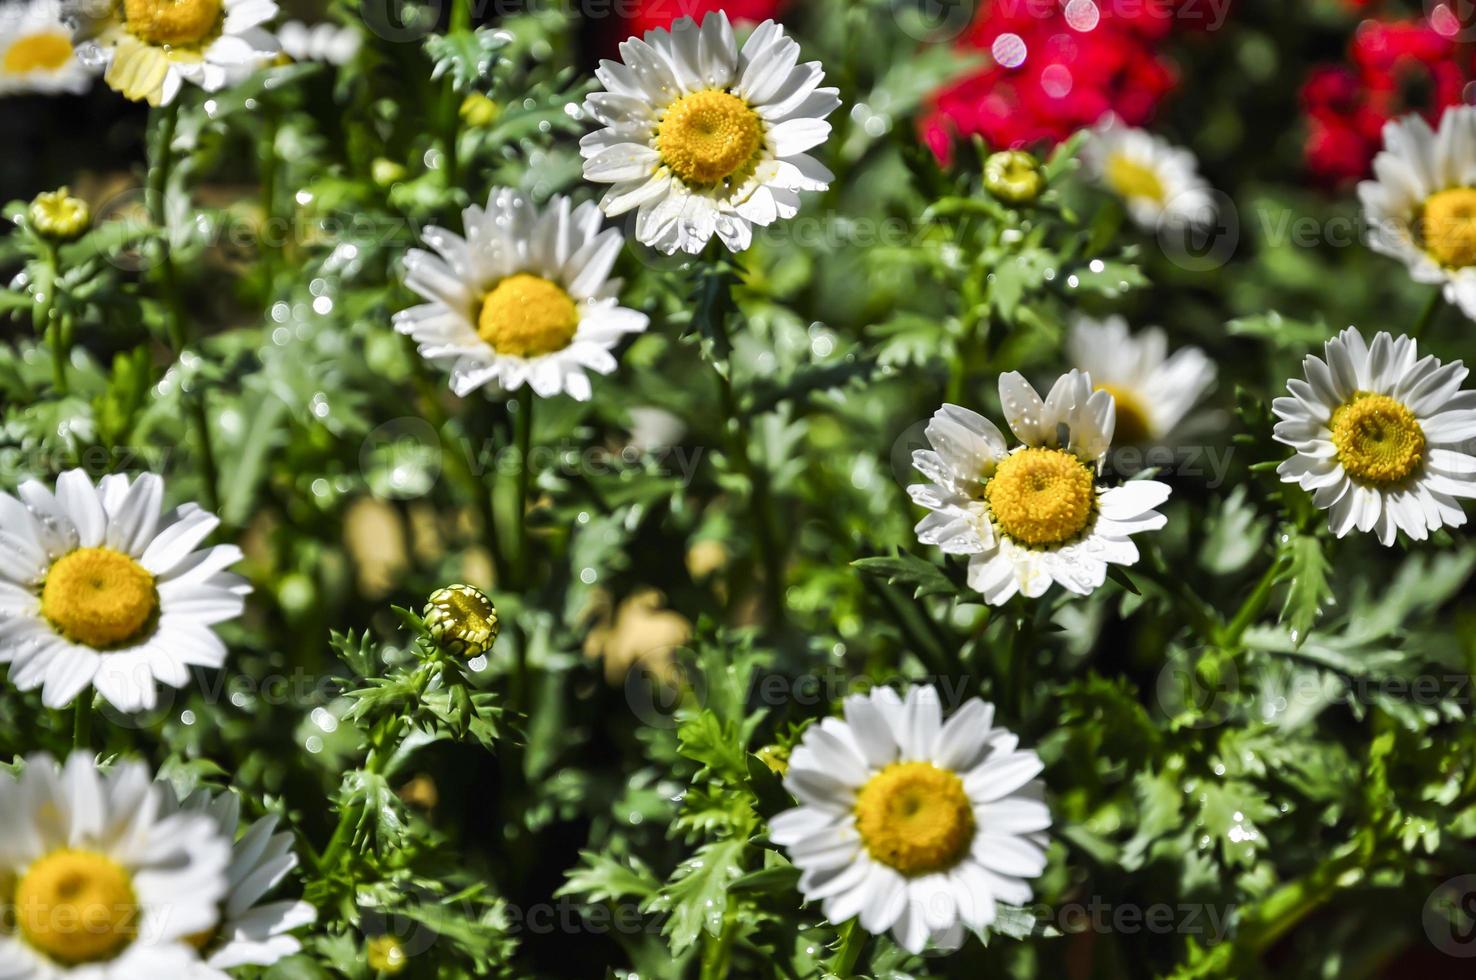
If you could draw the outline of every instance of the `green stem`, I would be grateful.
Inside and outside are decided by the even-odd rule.
[[[700,976],[701,980],[726,980],[730,976],[729,965],[731,957],[731,947],[736,935],[737,919],[731,907],[725,914],[723,927],[719,935],[715,940],[709,935],[704,934],[704,945]]]
[[[460,174],[460,162],[458,158],[458,147],[460,127],[460,104],[454,78],[448,78],[445,83],[442,111],[446,130],[445,136],[447,187],[454,189],[458,186]],[[473,20],[471,0],[451,0],[450,32],[467,31],[471,29]]]
[[[91,738],[91,727],[92,695],[90,691],[84,691],[78,695],[74,704],[73,731],[72,746],[74,751],[90,748]]]
[[[516,587],[524,590],[528,588],[531,563],[527,517],[528,502],[532,470],[531,461],[532,438],[535,397],[530,385],[524,384],[518,391],[517,412],[515,423],[519,465],[517,476],[516,513]]]
[[[767,470],[754,462],[748,432],[748,419],[743,416],[731,377],[731,341],[725,316],[717,315],[712,322],[720,355],[728,359],[726,370],[714,359],[712,363],[718,382],[731,454],[751,487],[750,502],[751,514],[756,532],[759,557],[764,570],[765,599],[770,627],[776,631],[784,629],[786,618],[784,559],[775,525],[771,489]],[[731,276],[724,274],[721,288],[731,289]]]
[[[56,305],[57,284],[62,275],[56,249],[48,242],[43,241],[41,258],[48,280],[42,284],[45,294],[40,306],[35,325],[38,331],[43,333],[52,355],[53,385],[59,395],[67,395],[69,388],[67,372],[70,344],[70,329],[64,326],[64,317],[57,314]]]
[[[1417,339],[1422,336],[1436,318],[1444,304],[1443,287],[1437,286],[1428,299],[1419,318],[1413,326],[1407,333],[1409,337]]]
[[[276,150],[276,141],[280,125],[279,111],[274,105],[268,104],[265,110],[260,168],[262,222],[259,244],[266,275],[265,293],[269,302],[272,298],[278,259],[285,245],[285,233],[282,241],[275,240],[275,222],[277,214],[278,156]]]
[[[1270,599],[1273,590],[1286,565],[1285,559],[1279,555],[1270,565],[1252,592],[1245,600],[1220,637],[1221,643],[1224,647],[1232,649],[1238,647],[1244,633],[1263,612]]]
[[[867,940],[867,935],[859,926],[859,918],[853,918],[840,928],[840,946],[832,960],[830,973],[840,978],[848,978],[854,975],[856,964]]]

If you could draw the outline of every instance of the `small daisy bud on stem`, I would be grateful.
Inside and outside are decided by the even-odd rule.
[[[470,585],[457,584],[438,590],[429,599],[423,613],[425,623],[432,637],[446,650],[455,654],[472,658],[488,653],[495,643],[499,632],[499,623],[495,606],[488,596]]]
[[[28,215],[31,225],[38,234],[55,241],[69,241],[80,237],[88,228],[91,216],[87,203],[79,198],[72,197],[68,187],[64,186],[55,191],[40,194],[30,203]]]
[[[1012,150],[993,153],[986,159],[983,170],[984,186],[994,197],[1011,204],[1023,204],[1034,202],[1044,190],[1046,182],[1039,163],[1034,156],[1026,152]]]
[[[366,945],[366,955],[368,964],[371,969],[388,975],[395,975],[403,972],[408,964],[408,957],[399,941],[391,935],[372,938]]]
[[[484,128],[492,125],[501,114],[501,108],[499,104],[487,96],[480,93],[471,93],[464,98],[459,108],[459,115],[466,126],[474,128]]]

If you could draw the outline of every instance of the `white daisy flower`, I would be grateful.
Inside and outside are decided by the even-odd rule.
[[[262,25],[276,16],[278,7],[272,0],[68,0],[69,13],[78,25],[78,57],[90,65],[104,69],[107,84],[128,98],[155,106],[171,104],[186,80],[208,91],[217,91],[274,57],[280,49],[276,40]]]
[[[1199,174],[1197,162],[1192,153],[1144,130],[1127,126],[1116,115],[1109,115],[1092,130],[1082,148],[1083,161],[1090,178],[1122,199],[1132,219],[1145,229],[1156,230],[1162,225],[1204,225],[1213,221],[1216,210],[1209,186]]]
[[[800,47],[770,20],[755,29],[740,51],[727,15],[709,13],[699,28],[691,17],[621,44],[622,63],[604,60],[595,73],[606,90],[589,96],[584,109],[605,128],[582,138],[585,179],[613,185],[600,204],[611,217],[637,209],[636,239],[669,255],[679,250],[696,254],[716,234],[730,251],[742,251],[751,245],[753,225],[765,226],[798,213],[800,191],[825,191],[834,175],[806,152],[825,142],[832,128],[824,119],[840,105],[837,88],[820,88],[825,73],[818,62],[799,64]]]
[[[1142,479],[1107,489],[1096,482],[1114,434],[1115,410],[1111,394],[1094,390],[1090,376],[1074,370],[1057,381],[1044,402],[1019,373],[1002,374],[998,387],[1009,426],[1024,445],[1010,450],[999,428],[978,414],[950,403],[935,413],[925,432],[933,449],[913,452],[914,467],[933,482],[909,487],[914,502],[932,511],[915,529],[921,543],[939,546],[947,554],[969,555],[968,583],[992,605],[1001,605],[1017,592],[1036,599],[1055,582],[1074,593],[1085,595],[1104,584],[1108,564],[1132,565],[1140,557],[1130,535],[1162,527],[1166,519],[1153,509],[1168,499],[1170,488],[1162,483]]]
[[[340,66],[347,64],[358,54],[362,44],[362,36],[360,32],[350,27],[327,22],[310,25],[294,20],[282,24],[278,29],[277,34],[283,50],[289,57],[298,62],[317,62]]]
[[[1360,182],[1358,190],[1367,223],[1370,248],[1405,262],[1415,282],[1443,285],[1445,299],[1461,308],[1468,317],[1476,318],[1476,107],[1464,105],[1446,109],[1440,120],[1438,134],[1416,113],[1385,124],[1383,132],[1384,150],[1376,156],[1373,165],[1376,180]]]
[[[74,55],[71,29],[63,20],[60,0],[14,0],[0,4],[0,95],[23,93],[80,94],[89,88],[93,75]]]
[[[801,804],[772,818],[769,839],[786,849],[791,862],[802,871],[798,887],[807,900],[822,900],[825,917],[837,925],[858,916],[861,927],[876,935],[890,930],[898,943],[911,952],[920,953],[929,942],[950,949],[962,944],[964,927],[983,929],[995,921],[998,903],[1022,906],[1033,898],[1027,879],[1039,877],[1046,866],[1045,833],[1052,821],[1038,776],[1043,764],[1033,751],[1017,749],[1018,737],[992,725],[993,706],[971,698],[944,724],[937,690],[930,685],[911,688],[904,703],[889,687],[845,699],[843,720],[830,717],[808,730],[791,756],[784,784]]]
[[[543,398],[566,392],[577,400],[588,400],[592,391],[586,370],[608,375],[618,366],[611,352],[624,335],[644,331],[649,319],[643,314],[617,305],[621,280],[608,278],[624,242],[618,229],[602,230],[599,207],[557,196],[541,212],[526,195],[507,188],[493,188],[486,210],[474,205],[462,212],[466,238],[436,226],[423,229],[422,238],[437,254],[411,249],[405,260],[407,287],[429,301],[396,314],[396,329],[417,341],[421,355],[450,370],[452,390],[460,397],[491,383],[501,390],[514,391],[526,383]]]
[[[1121,316],[1111,316],[1101,321],[1078,315],[1072,323],[1065,345],[1071,365],[1090,375],[1097,388],[1112,394],[1117,412],[1113,443],[1132,445],[1164,442],[1214,383],[1217,369],[1201,349],[1186,346],[1168,357],[1167,337],[1161,329],[1151,326],[1134,336]]]
[[[202,790],[183,802],[183,812],[208,815],[225,841],[234,841],[219,927],[191,938],[205,959],[193,971],[192,980],[230,980],[227,971],[242,965],[267,966],[301,951],[302,946],[290,931],[312,924],[317,918],[313,907],[302,901],[261,902],[299,863],[293,851],[294,839],[291,833],[274,833],[278,822],[276,815],[264,816],[239,835],[241,801],[229,792],[214,797]]]
[[[160,513],[164,487],[161,477],[147,473],[132,481],[121,475],[106,475],[95,488],[82,469],[60,475],[54,493],[35,480],[20,485],[17,498],[0,492],[0,663],[9,663],[9,680],[20,690],[42,689],[42,703],[53,709],[68,705],[89,685],[123,713],[154,708],[158,683],[181,687],[190,681],[189,666],[221,667],[227,650],[210,627],[240,615],[250,586],[226,569],[243,556],[235,544],[196,549],[220,520],[192,503]]]
[[[1459,389],[1468,372],[1460,361],[1443,364],[1431,354],[1417,359],[1416,340],[1379,332],[1370,346],[1356,329],[1348,328],[1326,343],[1324,358],[1307,355],[1303,364],[1305,378],[1288,381],[1291,396],[1274,399],[1275,439],[1297,450],[1277,468],[1283,482],[1296,483],[1313,495],[1314,505],[1329,512],[1329,528],[1340,538],[1353,530],[1374,531],[1382,545],[1392,545],[1398,528],[1414,540],[1425,541],[1433,530],[1464,525],[1467,519],[1458,498],[1476,498],[1476,459],[1469,443],[1476,438],[1476,391]]]
[[[212,820],[203,815],[173,812],[166,792],[141,762],[124,762],[101,774],[90,756],[76,752],[63,767],[48,756],[33,756],[19,776],[0,773],[0,893],[6,896],[0,935],[0,980],[157,980],[189,976],[200,959],[189,937],[215,928],[231,848]]]

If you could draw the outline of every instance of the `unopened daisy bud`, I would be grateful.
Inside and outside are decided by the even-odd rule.
[[[395,937],[385,935],[373,938],[367,943],[366,952],[368,964],[371,969],[389,975],[402,973],[408,964],[408,957],[401,944]]]
[[[373,160],[371,164],[371,178],[376,185],[383,188],[388,187],[404,179],[407,175],[406,169],[401,165],[386,158],[381,157]]]
[[[39,194],[31,203],[29,209],[29,220],[35,231],[45,237],[60,241],[71,241],[87,230],[91,218],[89,206],[82,199],[71,196],[68,187],[64,186],[55,191]]]
[[[463,101],[459,109],[459,114],[462,120],[467,126],[480,128],[492,125],[501,114],[501,108],[497,102],[482,93],[471,93]]]
[[[433,638],[445,649],[456,654],[472,657],[484,655],[492,649],[500,630],[496,609],[490,598],[478,589],[459,583],[439,590],[428,599],[423,616],[425,623]]]
[[[1032,202],[1043,192],[1046,182],[1038,160],[1031,154],[1023,151],[1011,150],[994,153],[986,159],[983,171],[985,188],[996,198],[1011,204],[1024,204]]]
[[[790,750],[775,744],[771,744],[760,749],[755,754],[764,765],[781,778],[788,773]]]

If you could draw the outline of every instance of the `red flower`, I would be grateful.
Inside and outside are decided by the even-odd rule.
[[[1387,121],[1415,111],[1434,124],[1445,108],[1463,102],[1463,91],[1473,77],[1473,55],[1451,37],[1423,21],[1365,21],[1359,25],[1349,49],[1350,65],[1314,68],[1303,85],[1300,98],[1307,118],[1308,136],[1303,150],[1307,168],[1317,177],[1334,183],[1355,180],[1367,176],[1373,158],[1381,147],[1381,129]]]
[[[733,22],[746,21],[757,23],[776,17],[783,4],[781,0],[640,0],[635,13],[628,19],[624,36],[641,36],[649,30],[669,27],[676,20],[690,16],[700,23],[708,12],[725,11]]]
[[[984,7],[960,44],[989,53],[990,66],[935,93],[934,110],[922,123],[923,139],[943,161],[948,160],[955,137],[979,135],[994,149],[1058,142],[1112,111],[1134,126],[1148,122],[1162,97],[1177,84],[1171,64],[1157,52],[1157,41],[1170,30],[1178,0],[1145,0],[1143,4],[1101,5],[1085,0],[1063,4],[1056,0],[998,0]],[[1129,13],[1113,12],[1116,5]]]

